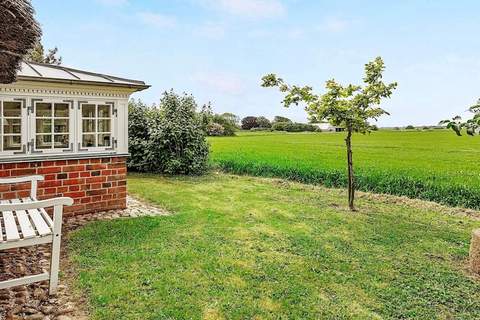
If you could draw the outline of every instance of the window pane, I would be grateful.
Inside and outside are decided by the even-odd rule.
[[[84,134],[82,138],[82,146],[85,147],[95,147],[95,135],[93,134]]]
[[[69,124],[68,119],[55,119],[54,122],[54,133],[65,133],[69,131]]]
[[[36,116],[39,117],[51,117],[52,115],[52,104],[50,103],[37,103],[36,106]]]
[[[106,118],[110,117],[110,105],[99,105],[98,108],[98,117],[101,117]]]
[[[82,121],[83,125],[82,128],[82,132],[95,132],[95,120],[84,120]]]
[[[36,133],[51,133],[51,119],[36,119]]]
[[[98,132],[110,132],[110,120],[98,120]]]
[[[55,104],[54,116],[57,117],[68,117],[69,115],[69,105],[67,104],[57,104],[59,103]]]
[[[39,149],[50,149],[52,146],[52,136],[50,135],[37,135],[36,138],[36,148]]]
[[[68,148],[69,146],[69,136],[67,135],[54,135],[54,148]]]
[[[82,117],[87,118],[94,118],[95,116],[95,105],[91,104],[86,104],[82,105]]]
[[[20,102],[3,102],[3,115],[6,117],[21,117],[21,108],[22,106]]]
[[[110,134],[99,134],[98,137],[98,146],[101,147],[110,147],[111,143],[111,139]]]
[[[6,151],[10,151],[21,150],[22,147],[21,142],[21,136],[4,136],[3,141],[4,149],[2,150]]]
[[[4,119],[4,133],[6,134],[21,133],[21,119]]]

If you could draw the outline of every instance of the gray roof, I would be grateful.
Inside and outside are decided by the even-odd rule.
[[[21,65],[21,68],[17,75],[17,80],[41,81],[74,84],[84,84],[131,88],[140,91],[151,87],[142,81],[128,79],[102,74],[85,71],[69,68],[62,66],[37,63],[24,61]]]

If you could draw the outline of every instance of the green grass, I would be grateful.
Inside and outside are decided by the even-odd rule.
[[[471,230],[480,226],[479,220],[452,214],[453,210],[419,202],[397,201],[362,194],[358,200],[359,213],[350,213],[345,206],[345,191],[276,180],[219,174],[200,177],[169,178],[145,175],[129,175],[129,192],[172,211],[174,215],[165,217],[129,219],[93,223],[73,234],[70,243],[71,257],[79,273],[78,282],[90,301],[93,319],[480,319],[480,282],[469,277],[464,270]]]
[[[480,139],[469,137],[458,137],[449,130],[420,131],[380,131],[365,135],[358,134],[353,137],[354,159],[358,189],[378,193],[393,194],[434,201],[449,205],[480,209]],[[308,133],[296,134],[274,133],[241,133],[235,137],[211,138],[211,161],[224,170],[234,173],[273,177],[280,177],[307,183],[321,184],[332,187],[346,187],[346,153],[344,143],[344,133]]]

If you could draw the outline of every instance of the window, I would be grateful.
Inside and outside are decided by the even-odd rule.
[[[82,104],[81,107],[82,124],[81,141],[83,148],[94,148],[101,147],[99,148],[111,147],[112,143],[112,133],[111,124],[112,118],[112,106],[105,104]]]
[[[57,103],[37,102],[35,105],[35,146],[37,150],[45,150],[68,149],[70,144],[69,113],[69,104],[65,103]]]
[[[4,101],[0,103],[0,123],[1,127],[0,132],[0,151],[18,151],[22,150],[22,103],[17,101]]]

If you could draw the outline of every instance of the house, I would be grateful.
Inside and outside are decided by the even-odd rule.
[[[328,122],[321,122],[317,123],[313,123],[311,124],[317,127],[323,131],[338,132],[344,131],[344,129],[340,127],[336,127],[332,125]]]
[[[102,210],[122,208],[126,207],[126,160],[128,156],[128,101],[131,94],[150,87],[143,82],[53,65],[23,62],[17,77],[17,81],[11,84],[0,84],[0,177],[12,177],[37,174],[45,176],[45,181],[39,182],[38,198],[43,199],[58,196],[67,196],[74,199],[74,205],[66,209],[67,214],[79,214]],[[0,189],[0,199],[20,198],[28,195],[28,185],[17,185]]]

